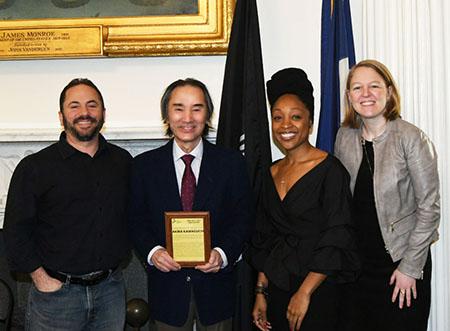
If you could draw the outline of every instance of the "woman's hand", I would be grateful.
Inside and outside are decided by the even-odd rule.
[[[257,293],[255,298],[255,302],[252,314],[253,318],[253,321],[258,328],[259,329],[263,331],[266,331],[271,329],[270,321],[269,323],[267,320],[267,304],[265,296],[261,293]]]
[[[300,327],[309,307],[310,299],[310,295],[300,290],[298,290],[291,298],[287,310],[287,317],[289,324],[290,330],[300,330]]]
[[[411,298],[411,294],[414,299],[418,298],[417,297],[416,283],[416,279],[404,274],[397,269],[393,273],[390,279],[390,285],[393,285],[395,282],[395,285],[392,296],[392,300],[393,304],[396,300],[398,295],[399,299],[399,308],[402,309],[404,305],[405,299],[406,296],[406,306],[410,307],[412,302]]]
[[[323,274],[315,272],[309,272],[302,283],[299,288],[296,292],[291,298],[288,306],[286,316],[288,320],[290,326],[290,330],[300,330],[300,327],[307,312],[309,307],[311,296],[320,284],[325,280],[327,276]]]

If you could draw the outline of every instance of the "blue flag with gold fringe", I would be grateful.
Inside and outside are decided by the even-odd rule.
[[[333,153],[336,134],[341,122],[341,114],[345,89],[345,82],[349,70],[355,63],[355,56],[349,0],[323,0],[322,5],[321,55],[321,106],[316,147],[331,153]]]

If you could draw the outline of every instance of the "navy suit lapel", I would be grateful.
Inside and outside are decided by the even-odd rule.
[[[161,155],[161,161],[159,165],[160,172],[160,176],[158,176],[158,185],[153,189],[160,191],[163,196],[163,200],[165,204],[165,211],[178,211],[182,209],[175,169],[173,158],[173,138],[164,146]]]
[[[211,148],[212,148],[211,144],[204,139],[204,149],[198,182],[197,183],[197,188],[196,190],[193,210],[204,210],[209,196],[214,187],[215,178],[218,170],[217,161]]]

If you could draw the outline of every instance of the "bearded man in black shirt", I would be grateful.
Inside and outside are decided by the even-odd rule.
[[[8,258],[12,270],[31,274],[32,281],[26,317],[26,330],[123,330],[125,319],[125,290],[120,265],[129,253],[126,228],[126,209],[128,178],[131,157],[128,152],[107,142],[100,133],[104,120],[105,110],[103,98],[97,87],[89,79],[74,79],[61,91],[59,117],[64,130],[61,134],[58,142],[22,160],[15,170],[10,184],[5,212],[4,235]]]

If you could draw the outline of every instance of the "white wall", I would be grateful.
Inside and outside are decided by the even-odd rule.
[[[94,81],[103,93],[107,110],[106,133],[110,129],[148,128],[155,136],[162,135],[159,113],[159,102],[163,89],[170,83],[179,78],[194,77],[206,82],[210,88],[214,100],[220,100],[223,70],[225,57],[221,56],[210,57],[136,58],[53,60],[0,61],[0,129],[43,128],[41,129],[59,128],[57,117],[59,95],[61,90],[74,77],[87,77]]]

